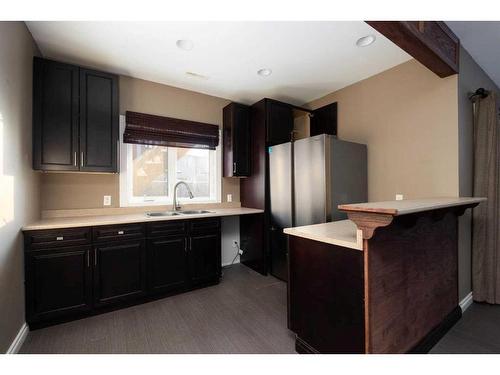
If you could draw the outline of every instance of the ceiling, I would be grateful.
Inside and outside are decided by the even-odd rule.
[[[469,53],[472,57],[498,86],[500,87],[500,22],[494,21],[448,21],[447,24],[459,38],[462,45]]]
[[[336,21],[332,22],[96,22],[26,22],[42,54],[46,57],[174,86],[249,104],[266,96],[300,105],[400,64],[410,59],[409,55],[362,21]],[[373,45],[361,48],[356,46],[356,39],[370,34],[378,37]],[[175,45],[178,39],[190,39],[195,46],[189,51],[180,49]],[[258,76],[257,71],[263,68],[272,69],[272,74],[266,77]],[[202,78],[186,74],[192,72],[206,77]]]

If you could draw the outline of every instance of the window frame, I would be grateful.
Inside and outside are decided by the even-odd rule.
[[[133,145],[129,144],[123,143],[123,135],[125,128],[125,116],[120,115],[120,129],[119,138],[120,162],[119,187],[120,207],[162,206],[169,205],[173,205],[173,196],[174,180],[169,179],[168,196],[162,196],[141,198],[132,196],[132,181],[133,175],[131,171],[132,149]],[[194,197],[193,199],[185,198],[178,198],[180,205],[198,204],[221,203],[222,199],[222,146],[220,141],[219,145],[210,157],[215,159],[209,161],[210,165],[214,163],[216,171],[209,181],[210,185],[210,191],[215,190],[214,198],[207,199],[206,197]],[[176,158],[177,148],[168,148],[168,160],[169,170],[176,170]]]

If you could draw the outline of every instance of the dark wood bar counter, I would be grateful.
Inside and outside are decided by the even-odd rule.
[[[342,205],[338,208],[347,213],[349,220],[285,229],[289,237],[288,327],[296,334],[296,350],[302,353],[396,353],[427,352],[461,316],[458,297],[458,218],[466,209],[477,206],[485,198],[434,198],[430,199],[395,201]]]

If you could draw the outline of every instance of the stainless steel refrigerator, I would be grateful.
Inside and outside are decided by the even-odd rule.
[[[338,204],[367,202],[367,145],[340,140],[333,136],[323,134],[287,143],[276,145],[269,148],[270,196],[270,229],[269,238],[270,244],[271,274],[283,280],[288,280],[288,268],[287,264],[288,244],[287,238],[282,228],[307,225],[346,219],[347,215],[337,209]]]

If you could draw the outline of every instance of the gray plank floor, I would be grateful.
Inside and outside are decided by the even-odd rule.
[[[22,348],[20,353],[294,353],[294,336],[286,327],[286,284],[270,276],[265,277],[241,265],[224,269],[224,277],[219,285],[100,315],[31,332]],[[462,318],[433,349],[430,353],[500,353],[500,306],[473,304],[465,313]]]
[[[477,354],[500,353],[500,305],[492,305],[475,303],[467,309],[460,320],[456,324],[440,341],[430,352],[434,354]]]
[[[270,276],[265,277],[240,264],[224,269],[224,277],[218,285],[109,313],[33,331],[29,335],[20,353],[294,353],[294,335],[287,329],[286,318],[286,284]]]

